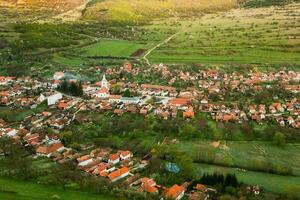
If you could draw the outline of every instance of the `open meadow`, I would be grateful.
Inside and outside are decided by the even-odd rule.
[[[224,167],[215,165],[203,164],[195,164],[194,166],[196,170],[195,171],[195,178],[201,178],[201,175],[206,173],[211,174],[215,173],[222,174],[234,174],[237,176],[238,180],[246,184],[253,185],[258,185],[262,187],[266,190],[270,192],[279,193],[283,193],[287,192],[290,187],[299,186],[300,184],[300,177],[290,176],[283,176],[279,175],[260,172],[250,171],[242,171],[237,168]]]
[[[79,56],[85,58],[95,56],[110,56],[122,58],[134,58],[141,57],[147,52],[151,50],[147,56],[151,63],[188,64],[198,63],[207,64],[300,64],[300,16],[298,12],[300,4],[291,4],[284,7],[255,8],[245,9],[235,9],[226,12],[207,14],[201,16],[190,18],[174,18],[155,20],[149,24],[141,26],[136,26],[136,40],[126,40],[103,38],[99,38],[99,42],[96,42],[88,46],[77,48],[75,52]],[[175,35],[171,40],[166,41],[171,35]],[[135,55],[136,51],[141,52]]]
[[[289,6],[283,7],[260,8],[252,9],[237,9],[227,12],[215,14],[207,14],[200,18],[197,18],[175,22],[169,21],[158,22],[149,28],[157,27],[158,30],[160,26],[173,26],[178,28],[178,33],[171,41],[152,52],[149,57],[152,62],[183,63],[229,64],[261,64],[265,63],[280,64],[291,63],[300,64],[300,17],[299,12],[300,4],[290,4]]]
[[[112,197],[93,194],[84,192],[65,190],[60,189],[54,186],[49,186],[39,185],[35,183],[26,182],[15,180],[8,179],[4,178],[0,178],[0,199],[7,200],[52,200],[52,199],[71,200],[112,200]]]
[[[300,152],[300,145],[290,143],[283,147],[274,146],[271,142],[255,141],[229,141],[225,142],[216,148],[213,145],[211,141],[182,141],[177,145],[180,150],[192,156],[194,162],[214,164],[222,166],[242,168],[257,171],[263,171],[275,173],[290,174],[300,177],[300,160],[299,156]]]

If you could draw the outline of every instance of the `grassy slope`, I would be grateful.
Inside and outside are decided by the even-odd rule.
[[[189,154],[196,159],[198,157],[205,156],[205,152],[209,152],[213,159],[217,162],[221,164],[230,164],[244,168],[250,165],[252,166],[267,162],[275,165],[284,167],[288,166],[292,168],[294,174],[300,177],[300,160],[299,156],[300,152],[300,144],[288,144],[284,147],[281,148],[276,146],[269,142],[251,141],[244,142],[244,141],[227,141],[228,150],[219,149],[221,148],[216,149],[210,145],[211,141],[183,141],[178,144],[179,149]]]
[[[195,164],[197,178],[201,178],[202,173],[216,173],[214,172],[228,174],[226,173],[236,174],[238,180],[246,184],[254,185],[258,185],[262,187],[268,191],[276,193],[284,193],[288,187],[300,185],[300,177],[287,176],[283,176],[265,173],[249,171],[243,172],[239,171],[235,168],[230,168],[204,164]]]
[[[76,7],[84,3],[86,1],[84,0],[53,0],[49,1],[47,0],[9,0],[8,3],[9,3],[14,6],[17,5],[24,7],[44,8],[49,9],[62,10],[62,11],[71,9]],[[0,5],[4,4],[5,2],[7,3],[7,0],[0,0]]]
[[[176,16],[199,15],[203,11],[207,12],[211,11],[222,10],[227,10],[238,5],[235,0],[167,0],[163,1],[159,0],[150,0],[146,1],[136,0],[106,0],[103,1],[92,3],[90,7],[89,6],[85,13],[85,18],[90,19],[94,19],[108,21],[126,22],[133,23],[139,23],[145,21],[147,21],[151,18],[165,17]]]
[[[0,178],[0,199],[11,200],[48,200],[52,199],[53,195],[57,195],[63,200],[109,200],[114,198],[106,196],[87,193],[83,192],[63,190],[57,188],[52,186],[45,186],[32,183],[25,182]],[[15,193],[3,192],[4,191],[11,191]]]
[[[286,7],[280,8],[239,9],[225,13],[217,14],[208,14],[200,19],[182,21],[178,28],[182,28],[178,35],[172,40],[155,51],[150,55],[150,59],[154,62],[185,63],[205,63],[216,64],[245,63],[300,63],[299,52],[300,54],[300,41],[299,34],[300,17],[297,13],[300,7],[300,4],[292,4]],[[155,26],[159,27],[166,23],[171,26],[171,22],[166,21],[162,23],[158,22]]]

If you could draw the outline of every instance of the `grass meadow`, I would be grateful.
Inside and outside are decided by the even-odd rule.
[[[266,190],[270,192],[279,193],[285,193],[288,188],[290,187],[299,186],[300,184],[300,177],[290,176],[282,176],[274,174],[270,174],[261,172],[247,171],[241,171],[236,168],[232,168],[213,165],[205,164],[196,164],[194,165],[195,169],[195,177],[197,178],[201,178],[201,175],[205,173],[211,174],[215,173],[226,174],[230,173],[231,174],[235,174],[240,182],[251,185],[258,185],[262,187]]]
[[[90,57],[97,56],[104,56],[123,57],[129,57],[135,52],[139,49],[144,48],[145,48],[145,45],[137,42],[132,41],[120,40],[107,40],[103,39],[98,42],[80,49],[79,50],[81,55],[86,56],[92,56]]]
[[[112,200],[113,198],[106,196],[98,195],[84,192],[64,190],[58,188],[54,186],[47,186],[41,185],[34,183],[26,182],[15,180],[0,178],[0,199],[7,200],[49,200],[53,199],[70,200]]]
[[[86,46],[75,48],[75,53],[74,62],[67,58],[64,60],[63,58],[56,60],[63,64],[68,63],[75,65],[81,62],[85,58],[107,56],[124,58],[132,57],[133,53],[140,49],[150,49],[160,43],[173,34],[178,33],[175,37],[168,42],[155,49],[148,55],[148,59],[153,63],[186,64],[223,64],[227,65],[234,64],[300,64],[300,16],[297,11],[300,9],[300,3],[296,4],[290,4],[284,7],[251,8],[247,9],[234,9],[230,11],[210,14],[205,14],[201,17],[177,18],[176,17],[152,21],[151,24],[135,27],[138,33],[135,40],[128,40],[112,38],[98,38],[98,41]]]
[[[227,12],[215,14],[205,14],[202,18],[198,18],[180,21],[176,23],[168,21],[162,22],[156,22],[158,28],[166,23],[179,29],[178,34],[168,43],[155,50],[149,57],[152,62],[183,63],[233,64],[247,64],[251,63],[260,64],[264,63],[279,64],[289,63],[300,64],[300,59],[299,55],[300,51],[300,25],[300,16],[298,12],[300,4],[292,4],[285,7],[278,7],[250,9],[237,9]]]
[[[291,143],[287,144],[283,147],[279,147],[274,145],[270,142],[256,141],[223,141],[221,146],[218,148],[216,148],[211,145],[211,141],[181,141],[177,146],[180,150],[192,156],[195,162],[205,162],[225,166],[259,170],[264,170],[266,166],[272,167],[278,169],[285,169],[290,168],[293,175],[300,177],[300,160],[299,156],[300,152],[300,145]]]

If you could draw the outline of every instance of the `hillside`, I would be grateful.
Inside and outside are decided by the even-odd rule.
[[[12,6],[20,8],[26,8],[45,9],[50,10],[58,12],[62,12],[70,10],[75,8],[81,5],[87,1],[85,0],[50,0],[52,1],[46,0],[0,0],[0,5],[7,6]]]
[[[107,0],[103,1],[93,0],[90,4],[86,10],[84,16],[86,19],[90,19],[104,21],[109,21],[125,23],[134,23],[134,24],[146,22],[154,18],[169,17],[183,17],[198,16],[205,12],[210,12],[228,10],[238,6],[237,0],[164,0],[166,1],[158,0],[145,1],[139,0]]]

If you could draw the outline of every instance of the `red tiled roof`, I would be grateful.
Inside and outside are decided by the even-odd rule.
[[[113,161],[118,159],[119,158],[119,154],[117,153],[113,154],[112,153],[109,157],[109,160],[113,160]]]
[[[148,185],[149,184],[144,184],[143,183],[142,188],[145,192],[152,193],[154,193],[158,191],[158,189],[156,187]]]
[[[189,104],[190,103],[190,99],[186,98],[175,98],[170,100],[169,99],[169,104],[176,106],[185,106]]]
[[[167,198],[171,198],[175,199],[184,191],[184,187],[180,186],[176,184],[174,185],[166,191],[165,195]]]
[[[96,93],[98,94],[99,93],[108,93],[108,89],[105,87],[101,87],[100,90],[99,89]]]
[[[35,151],[38,153],[43,154],[48,154],[52,153],[56,151],[60,148],[64,146],[63,145],[62,143],[56,143],[52,144],[48,146],[43,146],[37,147],[39,148]]]
[[[123,167],[123,168],[117,170],[113,172],[108,175],[108,178],[112,181],[121,176],[124,175],[124,174],[129,172],[129,169],[127,167]]]
[[[197,184],[195,187],[195,189],[202,191],[205,191],[206,190],[206,186],[202,184]]]
[[[122,150],[119,151],[120,155],[123,155],[121,156],[125,157],[131,154],[131,152],[127,150],[128,151],[120,151]]]
[[[69,105],[65,102],[59,102],[58,108],[61,109],[66,109],[68,106]]]
[[[142,84],[141,87],[142,89],[146,89],[159,90],[174,91],[176,91],[176,88],[168,86],[153,85],[149,84]]]

